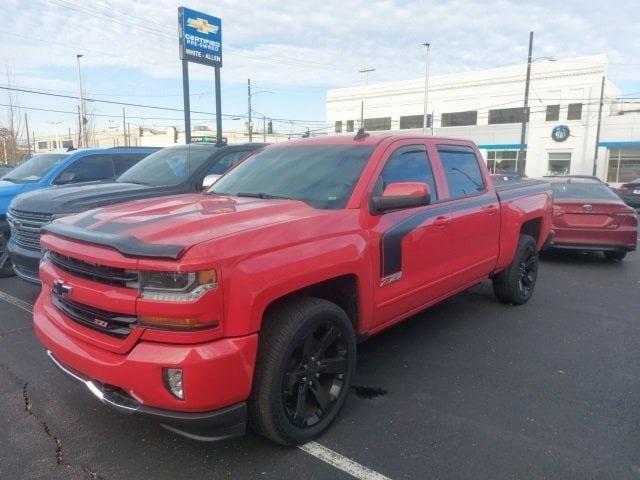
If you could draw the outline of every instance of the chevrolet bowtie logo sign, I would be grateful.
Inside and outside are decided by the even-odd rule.
[[[196,29],[199,33],[209,34],[211,33],[216,34],[219,27],[210,23],[206,19],[200,18],[187,18],[187,25],[192,28]]]

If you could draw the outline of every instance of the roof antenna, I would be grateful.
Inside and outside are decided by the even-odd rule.
[[[359,140],[368,137],[370,134],[364,131],[366,130],[362,127],[358,129],[358,131],[354,137],[354,140]]]

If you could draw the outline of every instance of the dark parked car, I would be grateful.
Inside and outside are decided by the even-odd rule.
[[[229,146],[209,145],[179,145],[166,148],[156,152],[126,171],[113,182],[96,184],[50,188],[21,195],[14,199],[9,206],[8,218],[12,228],[12,238],[8,247],[15,273],[23,279],[38,284],[38,267],[41,256],[40,241],[40,228],[57,218],[116,203],[183,193],[197,192],[210,185],[212,181],[253,151],[263,146],[263,144],[249,144]]]
[[[636,249],[638,222],[637,215],[633,209],[628,206],[603,182],[592,178],[563,176],[555,178],[546,178],[551,184],[554,196],[553,219],[553,228],[555,235],[551,248],[591,251],[602,251],[607,258],[613,260],[622,260],[628,252]]]
[[[0,277],[10,276],[14,274],[7,248],[10,235],[10,227],[8,223],[7,212],[8,206],[13,199],[19,195],[53,186],[69,185],[89,182],[104,181],[112,181],[118,176],[143,158],[159,149],[155,147],[115,147],[111,148],[83,149],[72,152],[61,153],[57,152],[38,154],[34,155],[4,175],[0,179]]]
[[[632,182],[626,183],[620,186],[617,190],[617,192],[622,199],[623,199],[625,203],[635,209],[640,209],[640,177]]]

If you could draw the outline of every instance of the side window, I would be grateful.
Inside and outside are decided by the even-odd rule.
[[[80,158],[60,173],[54,182],[56,185],[111,179],[115,177],[114,167],[111,155],[105,154],[90,155]]]
[[[113,159],[115,170],[115,174],[118,176],[123,173],[148,155],[148,153],[137,153],[135,154],[114,154]]]
[[[229,169],[235,165],[249,153],[249,151],[243,150],[241,151],[232,152],[219,158],[211,167],[207,174],[208,175],[222,175]]]
[[[475,194],[485,190],[482,174],[475,153],[470,147],[458,146],[439,145],[438,151],[447,182],[450,198],[457,198]]]
[[[419,182],[426,183],[429,187],[432,201],[437,200],[437,191],[432,170],[425,146],[423,145],[411,145],[402,147],[393,152],[386,164],[376,185],[374,195],[379,195],[383,193],[385,187],[391,183],[400,182]]]

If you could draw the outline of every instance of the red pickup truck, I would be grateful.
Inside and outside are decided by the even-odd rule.
[[[220,179],[208,192],[132,202],[60,219],[46,226],[42,241],[46,253],[39,269],[43,287],[34,309],[35,329],[51,360],[105,403],[121,411],[155,417],[166,428],[194,439],[211,440],[243,434],[247,419],[256,431],[281,444],[296,445],[314,438],[333,421],[346,398],[355,369],[356,343],[446,298],[490,278],[500,301],[520,305],[532,296],[538,271],[538,253],[549,236],[552,199],[549,183],[538,181],[515,182],[496,188],[474,143],[460,140],[400,135],[373,136],[360,132],[355,137],[335,136],[276,144],[254,154]]]

